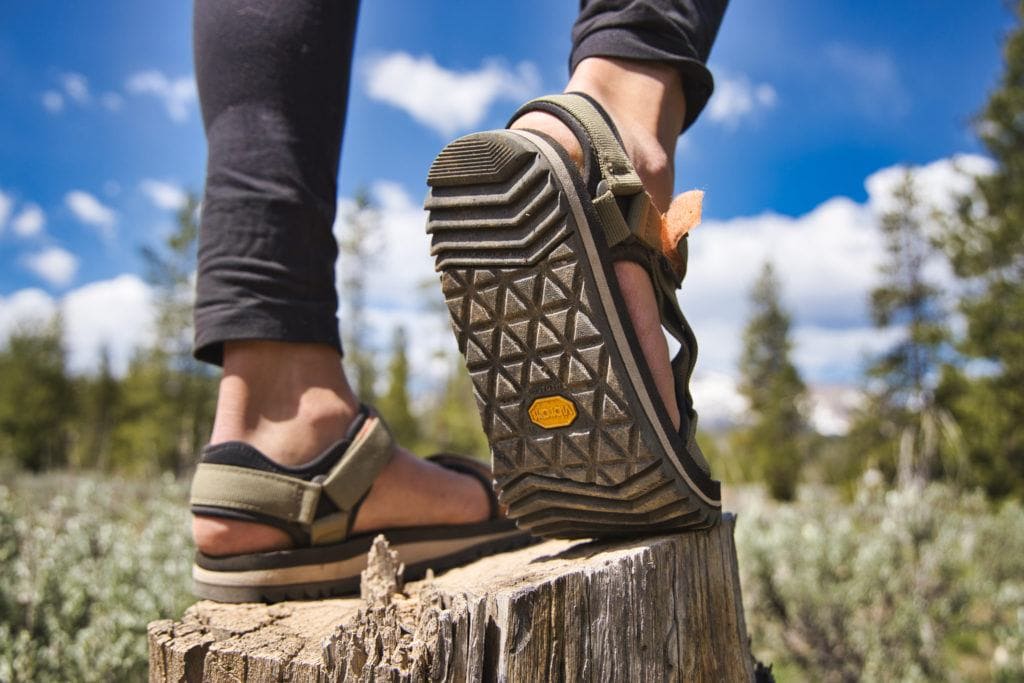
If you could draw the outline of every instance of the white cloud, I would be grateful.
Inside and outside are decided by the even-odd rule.
[[[767,83],[753,83],[745,74],[731,74],[717,69],[715,91],[708,105],[707,116],[711,121],[722,124],[730,128],[735,128],[742,119],[752,116],[759,110],[771,109],[776,105],[778,98],[774,87]]]
[[[36,326],[47,323],[57,311],[57,306],[53,298],[42,290],[35,288],[28,288],[16,292],[6,297],[0,295],[0,346],[8,338],[10,334],[23,325]]]
[[[824,54],[827,66],[851,87],[832,87],[833,92],[840,93],[847,106],[853,105],[864,115],[872,119],[900,118],[909,111],[911,100],[894,61],[886,52],[843,43],[831,43],[825,47]]]
[[[954,209],[957,197],[970,193],[973,188],[973,177],[991,174],[996,168],[995,162],[989,158],[971,154],[958,154],[951,157],[942,159],[920,166],[897,165],[879,170],[868,177],[865,182],[871,208],[880,213],[891,210],[894,206],[893,192],[902,180],[904,174],[908,169],[913,172],[915,189],[926,210],[950,211]]]
[[[740,349],[741,332],[749,312],[748,292],[764,261],[771,260],[782,283],[783,302],[793,314],[795,347],[794,358],[809,382],[847,382],[858,378],[865,357],[886,347],[893,337],[871,328],[867,304],[869,293],[878,281],[878,268],[884,255],[877,214],[901,169],[893,167],[879,171],[866,180],[870,199],[863,205],[841,197],[830,199],[803,216],[791,217],[770,213],[721,221],[710,221],[698,227],[690,238],[690,269],[679,299],[700,340],[698,371],[733,374]],[[916,168],[921,195],[936,202],[953,192],[967,190],[970,182],[956,168],[979,173],[991,168],[991,161],[981,157],[961,155]],[[932,273],[951,286],[947,270],[937,269]]]
[[[105,92],[100,98],[101,105],[109,111],[115,112],[120,111],[123,106],[124,99],[120,94],[112,92]]]
[[[63,297],[60,307],[62,313],[69,356],[68,363],[73,372],[87,372],[97,368],[102,350],[106,348],[110,353],[113,373],[120,375],[124,373],[135,349],[152,343],[154,318],[153,295],[149,286],[135,275],[124,274],[109,280],[98,281],[76,288]]]
[[[169,117],[177,123],[181,123],[188,119],[190,109],[197,100],[196,86],[193,76],[183,76],[171,78],[156,69],[136,73],[129,77],[125,87],[129,93],[150,95],[160,99]]]
[[[419,202],[415,202],[399,184],[388,181],[379,181],[373,184],[371,193],[377,212],[374,239],[369,248],[377,253],[367,273],[366,288],[369,306],[385,310],[420,310],[426,301],[426,295],[418,297],[424,283],[436,281],[437,276],[433,268],[433,258],[429,255],[430,241],[425,231],[426,215]],[[334,230],[336,236],[343,237],[348,219],[354,210],[354,202],[344,198],[340,203]],[[344,256],[338,262],[338,283],[342,282],[346,262]]]
[[[739,390],[736,377],[730,374],[714,372],[697,372],[691,382],[691,389],[699,415],[699,423],[702,429],[712,431],[726,430],[744,421],[747,416],[748,402]],[[853,411],[858,407],[863,399],[863,394],[860,389],[849,385],[813,384],[807,386],[805,401],[800,407],[805,418],[813,429],[822,435],[842,435],[848,431]]]
[[[58,113],[64,109],[64,97],[58,92],[54,90],[46,90],[41,97],[41,102],[44,108],[51,113]]]
[[[88,82],[85,76],[79,73],[70,72],[61,75],[61,83],[65,93],[69,99],[80,105],[88,104],[91,99]]]
[[[112,237],[117,218],[116,212],[103,204],[93,195],[81,190],[75,190],[68,193],[65,197],[65,203],[75,216],[79,220],[98,229],[103,236],[107,238]]]
[[[373,184],[371,193],[376,209],[373,238],[368,247],[375,254],[366,272],[366,330],[369,336],[368,345],[377,352],[381,366],[385,363],[394,327],[405,326],[411,340],[407,349],[413,369],[413,393],[421,395],[426,388],[433,388],[451,372],[451,357],[456,351],[446,312],[442,312],[443,301],[438,280],[429,251],[431,242],[425,231],[426,213],[399,184],[388,181],[379,181]],[[343,254],[337,265],[336,276],[341,304],[339,315],[344,330],[348,308],[343,285],[345,274],[352,265]],[[336,237],[344,238],[348,219],[354,214],[354,202],[347,198],[341,200],[334,230]]]
[[[59,247],[50,247],[41,251],[28,255],[23,258],[24,265],[35,274],[52,286],[63,287],[70,283],[77,271],[78,265],[78,259],[71,253]]]
[[[439,66],[431,56],[414,57],[404,52],[396,52],[372,60],[366,70],[367,93],[373,99],[390,104],[405,111],[416,120],[446,136],[470,129],[481,123],[490,107],[497,99],[524,100],[536,92],[541,84],[536,67],[529,63],[522,63],[512,70],[496,61],[485,62],[479,69],[472,71],[452,71]]]
[[[880,330],[868,324],[843,328],[829,328],[810,323],[796,325],[793,333],[795,361],[805,376],[815,381],[836,379],[849,380],[848,373],[858,375],[872,357],[882,352],[892,344],[900,334],[895,328]]]
[[[713,430],[735,424],[742,419],[747,409],[748,402],[738,391],[735,377],[727,373],[710,371],[696,373],[691,381],[691,390],[699,415],[699,424],[702,429]]]
[[[152,343],[154,316],[152,292],[148,285],[134,275],[125,274],[109,280],[93,282],[69,291],[58,301],[40,289],[26,289],[18,291],[7,297],[0,296],[0,344],[20,326],[46,323],[59,311],[62,315],[65,343],[68,353],[68,366],[74,373],[87,373],[98,369],[101,351],[106,348],[110,353],[112,371],[118,375],[123,375],[135,350]]]
[[[46,219],[45,214],[39,205],[31,203],[24,206],[20,212],[13,220],[11,224],[14,233],[21,237],[32,237],[41,233],[45,225]]]
[[[10,216],[14,203],[12,198],[1,190],[0,193],[0,233],[2,233]]]
[[[728,371],[734,366],[739,350],[739,331],[749,311],[748,291],[765,261],[772,261],[783,284],[783,299],[797,320],[832,326],[858,324],[864,320],[866,294],[875,280],[875,267],[881,255],[881,246],[870,210],[846,198],[833,198],[807,214],[796,218],[770,213],[721,221],[710,221],[696,229],[690,239],[690,267],[681,295],[684,309],[697,327],[699,338],[708,339],[702,352],[713,370]],[[706,326],[712,330],[711,338],[700,333]]]
[[[166,210],[179,210],[187,200],[187,195],[181,187],[171,182],[152,179],[143,179],[139,185],[140,191],[158,208]]]
[[[919,166],[898,165],[879,170],[867,178],[865,185],[869,195],[869,205],[877,215],[896,209],[897,203],[894,193],[908,170],[913,171],[913,189],[920,203],[916,215],[929,237],[939,238],[942,224],[932,218],[934,213],[950,213],[956,209],[959,198],[973,192],[975,176],[992,174],[996,164],[989,158],[968,154],[960,154]],[[949,261],[939,254],[933,254],[924,265],[924,271],[929,280],[952,287],[957,285]]]
[[[850,428],[854,411],[863,403],[864,395],[860,390],[849,386],[835,385],[813,385],[809,387],[810,409],[807,418],[811,425],[818,433],[829,436],[838,436],[847,433]]]
[[[120,111],[124,103],[124,97],[119,93],[112,91],[107,91],[95,98],[90,90],[89,81],[85,75],[75,72],[65,72],[59,76],[60,89],[51,89],[44,92],[41,97],[43,107],[50,113],[60,113],[68,102],[81,106],[89,106],[96,99],[103,108],[112,112]]]

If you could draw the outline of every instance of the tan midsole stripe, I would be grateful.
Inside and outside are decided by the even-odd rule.
[[[671,443],[658,418],[653,403],[642,382],[636,360],[633,356],[618,314],[607,315],[614,336],[622,357],[627,366],[628,375],[666,455],[694,493],[711,506],[720,506],[721,501],[709,497],[696,485],[683,467],[672,447]],[[592,235],[585,229],[586,219],[583,209],[575,192],[569,192],[575,186],[558,153],[540,137],[523,130],[515,130],[510,132],[524,137],[538,147],[548,160],[564,187],[575,219],[579,227],[578,232],[588,245],[586,252],[606,311],[615,312],[614,303],[600,263]]]
[[[201,583],[223,586],[259,586],[264,587],[297,584],[305,584],[338,580],[358,575],[366,566],[366,552],[354,557],[328,563],[283,568],[237,571],[215,571],[193,565],[192,578]],[[392,549],[398,552],[400,561],[408,565],[439,558],[456,553],[474,546],[521,534],[517,529],[503,532],[465,538],[430,540],[391,545]]]

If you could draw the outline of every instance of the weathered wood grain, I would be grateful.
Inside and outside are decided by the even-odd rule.
[[[733,537],[734,518],[726,515],[720,525],[709,531],[605,543],[554,541],[487,558],[392,592],[402,582],[388,583],[395,569],[386,549],[377,547],[361,598],[261,605],[225,605],[198,602],[178,621],[157,621],[149,626],[150,681],[531,681],[753,681],[753,667],[744,620]]]

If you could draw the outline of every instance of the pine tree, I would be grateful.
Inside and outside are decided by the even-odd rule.
[[[958,220],[945,237],[945,246],[956,274],[967,281],[969,294],[962,301],[960,309],[968,326],[961,350],[987,368],[981,376],[949,372],[941,388],[962,427],[974,480],[995,495],[1024,494],[1024,2],[1016,3],[1017,26],[1007,37],[1004,53],[1005,70],[980,117],[979,134],[997,165],[994,173],[976,179],[977,196],[963,199]]]
[[[20,467],[35,471],[65,465],[67,460],[69,419],[75,407],[66,370],[61,321],[58,315],[47,324],[26,325],[12,333],[0,353],[0,455],[0,461],[7,460]]]
[[[346,369],[353,378],[353,383],[360,400],[366,403],[374,403],[376,399],[375,383],[376,369],[370,348],[365,317],[367,276],[379,251],[380,217],[366,189],[358,189],[355,195],[352,211],[344,216],[342,232],[338,239],[343,266],[340,281],[344,294],[345,314],[343,325]]]
[[[781,500],[794,499],[804,456],[804,437],[806,429],[800,410],[806,387],[791,359],[790,317],[780,304],[780,284],[770,263],[766,263],[750,294],[753,311],[743,333],[743,348],[738,369],[741,376],[739,390],[749,403],[749,422],[739,428],[734,436],[734,449],[751,463],[753,474],[763,480],[772,496]]]
[[[892,192],[893,207],[880,218],[886,257],[879,270],[882,281],[870,294],[870,309],[875,327],[898,330],[898,338],[868,369],[868,398],[851,431],[849,442],[862,456],[866,455],[884,470],[895,474],[900,484],[919,483],[942,474],[940,455],[956,456],[959,442],[956,424],[949,412],[936,396],[934,388],[949,358],[950,350],[942,290],[926,276],[926,268],[938,255],[933,236],[936,232],[933,218],[918,196],[912,171],[907,170]]]
[[[379,400],[377,406],[398,442],[403,445],[412,448],[416,445],[420,435],[418,421],[411,409],[409,390],[410,373],[407,352],[407,336],[404,328],[400,326],[395,328],[392,343],[391,356],[388,367],[386,392]]]
[[[111,439],[121,391],[120,380],[113,375],[110,348],[104,345],[100,350],[100,364],[96,374],[77,377],[74,382],[77,407],[74,429],[75,442],[71,450],[70,460],[73,465],[80,468],[87,467],[105,470],[111,467]]]
[[[158,469],[181,473],[193,464],[199,450],[210,436],[218,383],[211,369],[192,357],[192,310],[196,247],[198,235],[198,200],[191,194],[177,214],[177,229],[159,249],[145,248],[141,252],[149,267],[148,279],[155,291],[155,338],[152,346],[137,353],[123,382],[116,429],[112,439],[112,459],[119,468],[146,471]]]

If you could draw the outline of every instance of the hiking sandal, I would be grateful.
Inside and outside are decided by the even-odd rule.
[[[215,557],[197,551],[193,571],[194,592],[198,597],[224,602],[263,602],[327,597],[357,592],[367,553],[375,537],[383,532],[405,566],[405,579],[417,579],[429,568],[438,571],[490,554],[526,545],[532,541],[509,520],[499,517],[499,508],[486,468],[465,457],[444,454],[431,458],[440,465],[478,478],[491,498],[491,518],[481,523],[397,528],[350,535],[351,527],[360,506],[377,476],[391,458],[394,441],[384,422],[374,410],[363,405],[347,436],[308,464],[294,468],[278,465],[247,443],[229,442],[205,448],[193,480],[190,503],[193,514],[267,524],[286,531],[296,547],[284,550]]]
[[[530,110],[555,114],[573,130],[584,148],[586,161],[583,175],[560,147],[543,134],[516,129],[470,134],[449,144],[434,161],[428,175],[427,230],[458,345],[470,374],[488,443],[500,500],[520,526],[538,536],[570,538],[619,536],[668,530],[708,528],[720,517],[720,483],[712,479],[695,437],[697,420],[688,386],[696,355],[696,341],[674,295],[686,271],[686,231],[699,221],[701,192],[678,197],[665,217],[654,208],[606,113],[586,95],[568,94],[531,100],[511,120]],[[625,259],[642,264],[652,278],[663,325],[682,345],[672,364],[681,416],[680,431],[674,430],[644,359],[613,269],[613,262]]]

